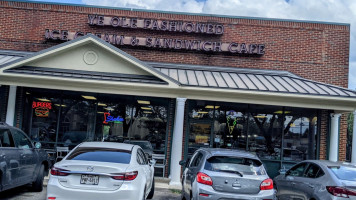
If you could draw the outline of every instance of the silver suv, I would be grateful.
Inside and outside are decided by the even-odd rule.
[[[40,149],[41,145],[40,143],[33,144],[31,140],[19,129],[10,126],[4,123],[0,122],[0,191],[2,191],[13,188],[19,186],[31,183],[34,191],[42,191],[43,185],[44,174],[48,169],[48,154],[44,150]]]
[[[203,200],[207,199],[211,200],[244,199],[252,199],[257,200],[268,199],[272,200],[275,199],[275,191],[273,187],[273,181],[268,176],[262,163],[256,155],[243,151],[226,149],[206,148],[202,148],[197,150],[189,161],[181,161],[180,164],[185,166],[182,179],[182,199],[191,200]]]

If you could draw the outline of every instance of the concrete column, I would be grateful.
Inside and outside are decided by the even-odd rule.
[[[354,115],[353,128],[352,143],[352,153],[351,162],[354,164],[356,164],[356,109],[353,113]]]
[[[341,114],[332,113],[331,115],[330,113],[331,118],[331,122],[330,137],[329,156],[329,160],[332,161],[338,161],[338,154],[339,136],[339,119],[341,115]]]
[[[14,126],[15,107],[16,105],[16,94],[17,86],[15,86],[11,85],[10,88],[9,92],[8,101],[6,117],[6,123],[12,126]]]
[[[177,98],[176,101],[175,120],[174,124],[173,137],[172,145],[171,158],[170,173],[171,179],[169,185],[173,186],[174,187],[181,187],[180,179],[181,171],[181,167],[179,164],[180,159],[181,161],[182,155],[183,136],[184,116],[185,104],[186,98]]]

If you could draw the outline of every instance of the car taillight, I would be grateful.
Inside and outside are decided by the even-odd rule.
[[[197,182],[203,184],[212,186],[210,185],[213,185],[213,181],[212,181],[211,177],[201,172],[198,172],[197,177]]]
[[[65,172],[69,170],[66,170],[58,168],[52,167],[50,173],[52,174],[50,175],[57,176],[67,176],[70,174]]]
[[[269,179],[264,180],[261,184],[260,186],[260,190],[269,190],[273,189],[273,180],[269,178]]]
[[[130,172],[119,174],[112,176],[110,177],[116,180],[123,180],[130,181],[135,179],[138,175],[138,171],[132,171],[134,172]]]
[[[348,189],[342,187],[330,186],[326,186],[327,191],[334,196],[338,197],[349,198],[349,196],[356,196],[356,192],[348,190]]]

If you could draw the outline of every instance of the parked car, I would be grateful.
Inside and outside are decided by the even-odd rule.
[[[181,161],[180,164],[185,166],[182,179],[182,199],[190,200],[192,199],[199,200],[210,199],[208,200],[227,199],[275,199],[275,191],[273,187],[273,181],[269,178],[263,165],[257,156],[244,151],[227,149],[205,148],[201,148],[194,153],[191,160],[185,161]]]
[[[153,149],[153,148],[150,142],[149,141],[139,140],[125,140],[124,143],[136,145],[140,146],[143,150],[146,155],[147,155],[149,159],[152,159]]]
[[[43,188],[43,184],[44,174],[48,171],[49,161],[47,153],[41,148],[41,144],[39,142],[33,143],[30,139],[24,132],[17,128],[8,125],[4,123],[0,122],[0,191],[7,190],[16,187],[28,184],[32,184],[33,190],[40,192]]]
[[[344,163],[321,160],[306,160],[295,165],[284,174],[282,174],[274,178],[274,181],[277,192],[277,197],[281,200],[299,199],[304,200],[335,200],[348,198],[349,199],[356,199],[356,166]]]
[[[62,160],[54,165],[50,172],[50,176],[47,188],[47,199],[54,199],[59,200],[64,199],[69,200],[84,199],[88,200],[107,199],[113,199],[117,200],[124,199],[140,200],[153,198],[154,192],[154,181],[153,177],[154,171],[154,164],[149,161],[140,146],[130,144],[107,142],[84,142],[77,146]]]

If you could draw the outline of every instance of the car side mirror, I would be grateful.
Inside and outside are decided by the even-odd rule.
[[[39,142],[35,142],[35,147],[36,149],[40,149],[41,147],[41,143]]]
[[[186,165],[187,161],[185,160],[181,160],[179,163],[179,165],[184,166]]]
[[[151,159],[150,161],[149,159],[149,164],[150,166],[154,166],[156,164],[156,160],[155,159]]]

